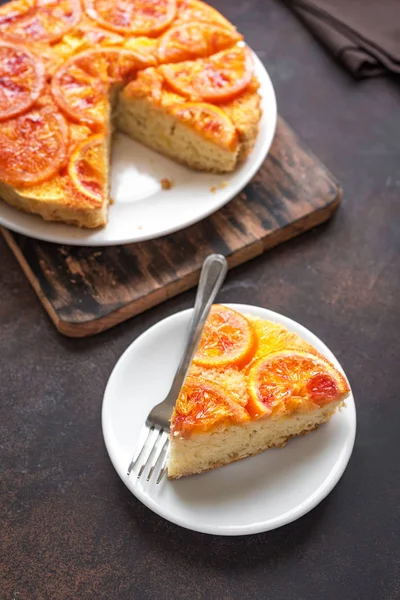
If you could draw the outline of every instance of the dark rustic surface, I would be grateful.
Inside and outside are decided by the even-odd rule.
[[[398,82],[384,78],[358,83],[340,69],[281,3],[270,0],[218,1],[214,3],[238,24],[269,69],[276,88],[280,112],[344,185],[343,204],[332,221],[232,271],[221,293],[221,301],[259,303],[299,320],[325,340],[341,361],[351,380],[358,408],[358,432],[354,453],[343,477],[331,495],[307,516],[279,530],[246,538],[216,538],[186,531],[161,520],[136,501],[117,477],[105,452],[100,429],[101,398],[106,381],[117,358],[132,340],[156,321],[193,303],[193,292],[185,293],[95,338],[70,340],[58,335],[5,243],[0,240],[0,399],[2,550],[0,594],[1,600],[254,600],[397,600],[400,596],[398,564],[399,540],[399,265],[400,126]]]
[[[341,190],[332,176],[311,152],[304,148],[288,125],[279,119],[274,141],[269,156],[253,180],[238,196],[222,209],[207,219],[189,228],[156,240],[123,246],[102,248],[84,248],[64,246],[41,242],[2,229],[3,234],[59,331],[71,337],[85,337],[105,330],[166,300],[196,285],[203,260],[210,253],[217,252],[225,255],[231,268],[259,255],[265,250],[294,237],[329,219],[335,211],[340,200]]]

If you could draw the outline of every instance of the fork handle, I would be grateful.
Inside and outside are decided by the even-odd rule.
[[[182,357],[166,400],[172,406],[174,405],[178,396],[199,343],[203,331],[204,325],[216,296],[220,289],[225,278],[228,269],[227,262],[224,256],[219,254],[212,254],[207,257],[203,264],[196,296],[193,314],[189,329],[189,333]]]

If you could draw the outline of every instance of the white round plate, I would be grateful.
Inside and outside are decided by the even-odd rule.
[[[307,436],[293,439],[284,448],[268,450],[258,455],[203,474],[170,481],[165,478],[158,486],[154,482],[138,481],[135,475],[127,476],[127,468],[131,459],[136,440],[151,408],[166,396],[182,352],[192,309],[173,315],[156,324],[134,341],[121,357],[112,373],[105,391],[102,413],[102,427],[106,446],[113,465],[124,483],[143,504],[167,520],[192,530],[219,535],[241,535],[258,533],[279,527],[297,519],[315,507],[335,486],[345,469],[351,454],[355,438],[356,422],[355,406],[352,394],[346,402],[346,408],[334,415],[330,422]],[[277,313],[256,306],[228,304],[238,311],[281,323],[308,341],[341,370],[339,363],[323,342],[301,325]]]
[[[234,173],[219,175],[195,172],[168,159],[121,134],[117,134],[113,145],[111,175],[111,197],[115,200],[109,211],[109,221],[105,228],[91,231],[57,223],[47,222],[36,216],[21,212],[0,200],[0,224],[7,228],[34,238],[57,243],[85,246],[97,246],[116,245],[152,239],[177,231],[198,222],[219,209],[237,195],[253,177],[264,161],[274,137],[277,118],[276,100],[271,80],[260,60],[253,52],[256,74],[259,80],[263,114],[260,123],[258,137],[253,151]],[[169,190],[162,190],[161,180],[165,178],[171,179],[174,186]]]

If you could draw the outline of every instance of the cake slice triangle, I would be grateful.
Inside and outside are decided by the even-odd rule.
[[[171,419],[170,448],[168,463],[168,477],[173,479],[213,469],[259,453],[269,448],[284,446],[291,437],[307,434],[329,420],[344,403],[350,389],[345,377],[311,345],[280,324],[244,315],[224,306],[214,305],[206,323],[200,345],[178,399]]]

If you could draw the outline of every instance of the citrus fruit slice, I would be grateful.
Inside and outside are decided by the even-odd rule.
[[[160,68],[168,84],[177,92],[193,100],[202,100],[214,102],[222,102],[232,99],[241,93],[251,81],[253,73],[252,57],[246,48],[236,47],[218,53],[208,58],[161,66]]]
[[[237,147],[238,141],[238,135],[235,127],[229,117],[218,107],[205,103],[198,103],[193,102],[174,105],[168,110],[172,115],[195,130],[203,136],[209,139],[223,147],[233,150]]]
[[[76,147],[70,158],[68,165],[68,173],[72,182],[77,190],[89,199],[97,203],[101,203],[104,199],[106,195],[107,171],[106,159],[107,155],[105,147],[104,135],[95,135],[84,141]]]
[[[282,351],[295,350],[300,350],[313,353],[317,353],[315,349],[296,334],[288,330],[282,325],[278,323],[256,318],[251,321],[258,341],[257,350],[251,362],[253,362],[270,354]]]
[[[7,4],[0,9],[0,33],[8,39],[21,42],[32,41],[53,42],[59,39],[71,29],[79,20],[81,13],[80,0],[18,0],[10,5]]]
[[[256,349],[256,339],[251,324],[245,316],[230,308],[219,305],[214,305],[211,309],[209,316],[206,321],[198,349],[193,360],[194,364],[205,367],[222,367],[231,366],[242,367],[250,360]]]
[[[32,185],[49,179],[56,174],[65,161],[68,138],[68,127],[63,117],[53,106],[45,105],[45,106],[32,109],[28,112],[0,123],[0,179],[12,185]]]
[[[199,21],[218,24],[230,29],[235,29],[233,25],[215,9],[199,0],[178,0],[178,11],[176,20],[195,21],[199,22]]]
[[[121,47],[125,40],[123,37],[113,32],[97,27],[97,24],[85,17],[72,29],[66,34],[60,42],[52,47],[55,53],[67,59],[72,55],[93,48],[115,47],[116,46]]]
[[[176,13],[176,0],[84,0],[84,4],[87,14],[105,28],[124,34],[155,36],[165,29],[171,22],[174,18]]]
[[[298,409],[315,409],[331,402],[343,399],[349,390],[348,384],[342,375],[323,357],[299,350],[276,352],[260,359],[254,363],[248,375],[248,390],[250,398],[246,409],[255,417],[271,414],[283,415],[292,413]]]
[[[235,400],[228,390],[214,382],[204,379],[200,380],[189,375],[186,380],[177,400],[171,422],[172,432],[184,435],[188,435],[194,432],[198,433],[205,432],[210,428],[216,425],[230,422],[237,423],[249,421],[250,418],[246,410]]]
[[[0,121],[13,117],[30,108],[39,96],[45,82],[44,69],[43,63],[32,54],[24,49],[10,44],[0,43]]]
[[[143,66],[153,66],[158,63],[157,56],[157,51],[158,43],[156,39],[142,36],[137,37],[131,37],[125,40],[124,45],[125,48],[134,52],[138,55],[143,62]]]
[[[168,30],[161,38],[159,42],[158,53],[159,62],[170,63],[205,57],[231,47],[241,40],[242,36],[233,29],[230,30],[220,25],[209,23],[192,21],[182,23]]]
[[[133,75],[139,67],[143,66],[141,58],[137,53],[130,50],[108,48],[95,50],[88,50],[72,57],[56,72],[52,80],[52,94],[59,107],[63,110],[73,119],[79,122],[95,125],[104,125],[109,108],[108,92],[110,83],[121,81]]]

